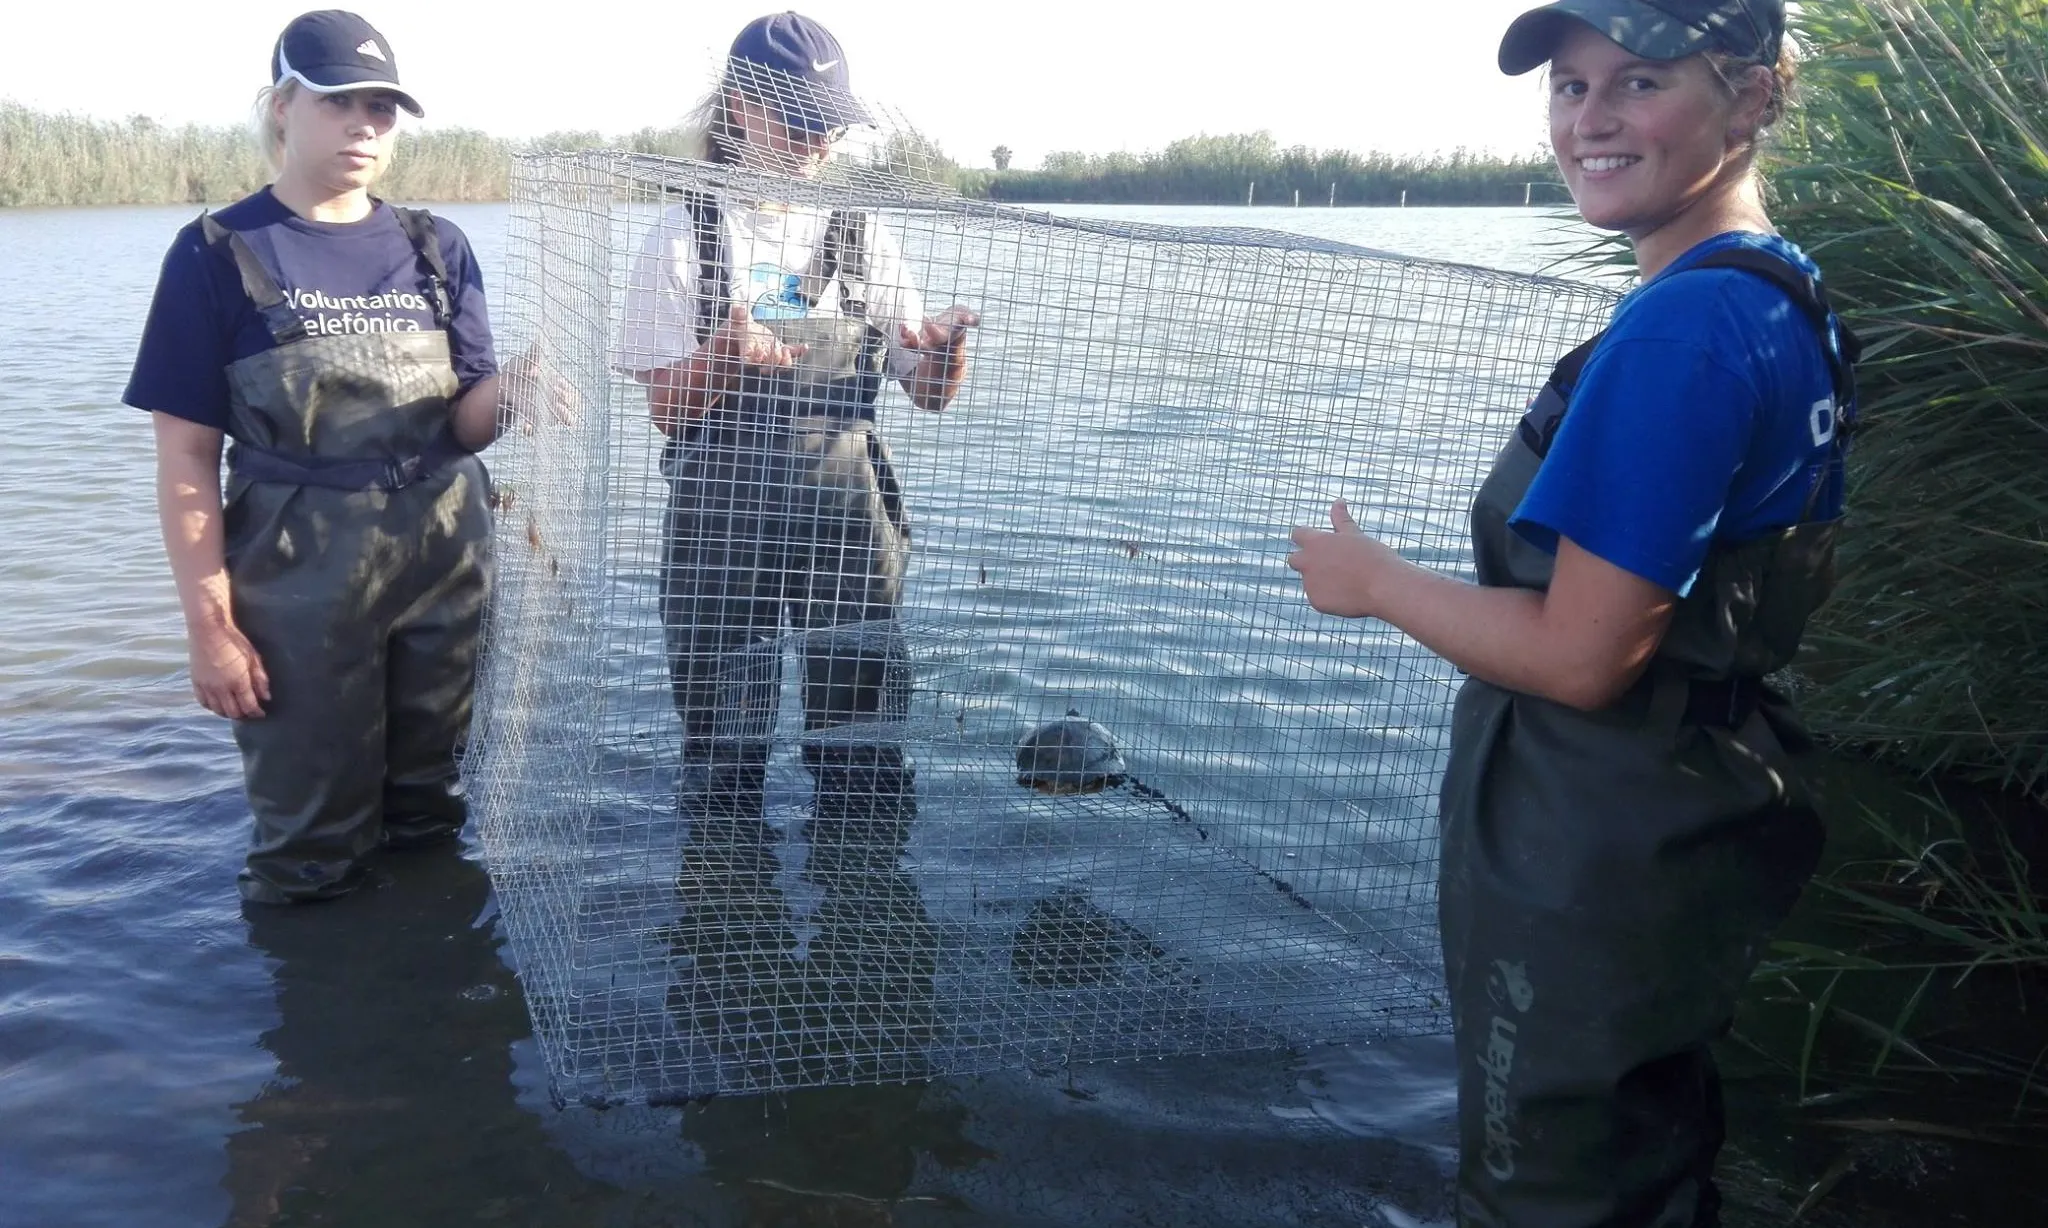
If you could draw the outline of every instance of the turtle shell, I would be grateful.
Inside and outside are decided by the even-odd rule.
[[[1128,767],[1110,734],[1105,728],[1070,711],[1067,717],[1037,726],[1024,737],[1017,750],[1017,784],[1051,794],[1092,793],[1125,783]]]

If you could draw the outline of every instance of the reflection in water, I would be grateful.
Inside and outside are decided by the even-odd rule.
[[[1122,984],[1141,983],[1148,973],[1171,975],[1176,965],[1167,952],[1138,929],[1093,904],[1084,893],[1072,888],[1063,888],[1035,902],[1018,929],[1010,956],[1013,974],[1019,983],[1045,989],[1066,989],[1110,983]]]
[[[444,848],[385,858],[372,884],[351,897],[293,908],[244,908],[252,943],[273,961],[280,1022],[260,1038],[277,1060],[277,1073],[255,1097],[236,1106],[243,1128],[227,1140],[230,1228],[287,1223],[413,1224],[476,1221],[480,1208],[541,1201],[551,1181],[564,1190],[582,1184],[566,1161],[547,1146],[539,1122],[512,1106],[510,1040],[526,1034],[525,1008],[488,923],[478,923],[489,902],[489,881],[477,864]]]
[[[936,930],[901,860],[917,814],[912,770],[897,747],[877,746],[811,753],[809,767],[817,783],[815,814],[804,826],[801,881],[815,904],[801,919],[776,881],[780,862],[759,806],[759,782],[750,778],[724,790],[713,780],[683,800],[689,824],[677,886],[684,911],[674,943],[681,967],[669,999],[683,1029],[707,1043],[718,1069],[697,1082],[723,1088],[774,1088],[798,1082],[879,1083],[875,1086],[812,1086],[783,1095],[713,1095],[685,1107],[681,1131],[704,1152],[708,1175],[736,1192],[744,1224],[886,1225],[910,1191],[922,1154],[945,1170],[968,1167],[990,1156],[962,1135],[967,1112],[956,1104],[928,1105],[924,1045],[933,1037]]]
[[[691,1091],[759,1091],[801,1084],[919,1080],[929,1074],[923,1047],[934,1035],[937,932],[901,859],[917,815],[913,774],[901,750],[890,745],[807,751],[816,785],[815,813],[804,823],[800,898],[815,901],[802,917],[778,881],[777,834],[763,821],[757,765],[716,765],[712,773],[747,773],[745,780],[713,774],[681,798],[687,828],[677,885],[682,914],[674,935],[678,977],[668,997],[680,1028],[705,1054],[691,1074]]]

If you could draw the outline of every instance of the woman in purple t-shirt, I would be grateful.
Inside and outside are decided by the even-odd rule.
[[[269,904],[332,897],[357,885],[373,848],[444,841],[467,819],[455,757],[467,731],[481,609],[490,582],[488,474],[474,454],[499,434],[501,386],[475,258],[459,229],[424,212],[392,208],[369,193],[391,158],[398,109],[423,113],[399,82],[389,42],[355,14],[328,10],[296,18],[279,37],[255,118],[274,181],[259,193],[184,227],[167,254],[124,401],[153,414],[158,447],[158,499],[166,548],[187,625],[193,689],[203,707],[234,722],[256,831],[238,882],[244,900]],[[225,496],[220,463],[230,440]]]

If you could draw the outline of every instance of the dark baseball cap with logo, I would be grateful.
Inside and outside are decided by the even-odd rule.
[[[743,28],[730,47],[725,80],[746,94],[776,107],[790,126],[817,133],[871,120],[868,112],[851,93],[845,53],[834,36],[818,23],[791,10],[758,18]]]
[[[1721,51],[1758,64],[1774,65],[1779,57],[1785,30],[1785,0],[1558,0],[1522,14],[1511,24],[1499,48],[1498,65],[1507,75],[1520,75],[1549,61],[1572,23],[1585,24],[1637,56],[1647,60],[1676,60],[1703,51]]]
[[[361,16],[340,9],[304,13],[287,25],[274,47],[271,65],[273,85],[281,85],[289,79],[320,94],[360,89],[382,89],[392,91],[407,111],[420,118],[424,113],[418,102],[400,86],[395,57],[387,40]]]

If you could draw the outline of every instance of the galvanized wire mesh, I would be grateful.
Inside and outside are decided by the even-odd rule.
[[[502,328],[541,340],[585,400],[578,422],[511,435],[496,447],[498,573],[469,769],[478,827],[548,1067],[560,1096],[603,1103],[1350,1039],[1443,1028],[1434,914],[1435,800],[1454,678],[1447,665],[1383,625],[1316,615],[1285,562],[1292,525],[1325,523],[1334,498],[1409,557],[1457,574],[1466,571],[1465,509],[1488,462],[1556,357],[1598,326],[1610,296],[1568,283],[1419,261],[1284,234],[1081,221],[960,200],[922,187],[783,178],[699,162],[590,153],[527,157],[517,164]],[[886,380],[875,407],[908,524],[908,561],[897,602],[827,600],[872,580],[873,557],[851,549],[787,462],[790,448],[839,446],[795,419],[748,433],[713,409],[689,444],[666,442],[631,371],[675,357],[649,340],[648,315],[689,298],[693,201],[713,200],[733,228],[764,200],[784,210],[759,233],[816,235],[833,210],[862,214],[887,234],[914,297],[870,285],[866,301],[979,310],[965,388],[945,413],[919,412]],[[1062,780],[1018,756],[1027,731],[1072,712],[1110,732],[1116,752]],[[733,612],[739,576],[761,600]],[[810,249],[760,258],[808,268]]]

